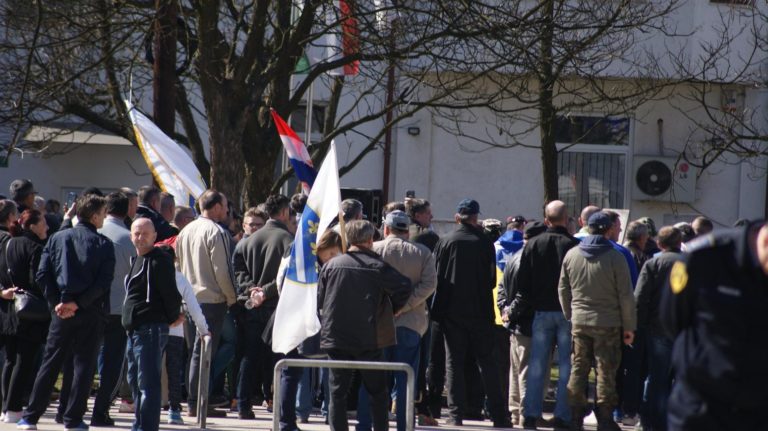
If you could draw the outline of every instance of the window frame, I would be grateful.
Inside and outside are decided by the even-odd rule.
[[[628,120],[627,145],[584,144],[556,142],[556,146],[558,157],[560,153],[574,152],[585,153],[614,154],[625,156],[623,195],[623,201],[619,206],[622,208],[629,208],[632,200],[631,194],[632,190],[633,156],[634,152],[635,118],[633,114],[621,115],[609,115],[605,113],[595,112],[570,113],[569,116],[578,117],[595,117],[602,118],[611,117],[624,119]]]

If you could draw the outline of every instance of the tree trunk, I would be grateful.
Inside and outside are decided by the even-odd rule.
[[[268,110],[264,108],[259,113],[259,119],[255,118],[249,121],[246,134],[250,138],[243,146],[243,154],[246,166],[245,173],[244,207],[250,207],[264,201],[269,194],[275,177],[275,168],[277,161],[283,150],[276,132],[269,118]]]
[[[238,124],[237,118],[238,114],[233,112],[237,104],[227,97],[230,91],[222,91],[218,95],[211,97],[212,101],[207,108],[208,115],[210,155],[210,187],[224,193],[232,203],[239,207],[242,193],[244,173],[244,163],[242,150],[244,135]],[[222,90],[226,89],[222,85]]]
[[[558,199],[557,151],[554,133],[554,125],[557,112],[554,105],[554,88],[556,79],[553,70],[554,5],[554,0],[547,0],[543,10],[543,21],[540,51],[541,51],[539,73],[540,88],[539,95],[539,105],[542,171],[544,183],[544,204]]]
[[[175,123],[175,86],[176,78],[175,74],[176,60],[176,7],[174,1],[166,0],[156,0],[156,15],[154,25],[154,34],[153,49],[154,53],[153,76],[153,101],[154,107],[153,112],[154,120],[158,127],[169,136],[173,136]]]

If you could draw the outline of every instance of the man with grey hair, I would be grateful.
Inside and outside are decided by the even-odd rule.
[[[487,405],[495,427],[511,428],[512,426],[503,398],[498,366],[494,359],[495,320],[493,291],[496,286],[496,266],[494,245],[478,224],[479,206],[477,200],[465,199],[459,203],[455,217],[458,228],[438,241],[434,251],[437,266],[438,284],[432,304],[432,317],[444,335],[446,348],[449,416],[446,424],[460,426],[467,411],[466,384],[464,372],[467,361],[474,355],[478,363],[488,401]]]
[[[363,220],[363,204],[359,200],[353,199],[345,199],[341,204],[341,208],[344,215],[344,221],[349,222],[353,220]]]
[[[410,280],[398,272],[372,251],[375,228],[369,221],[353,220],[346,225],[347,240],[350,245],[347,253],[332,259],[323,266],[319,275],[318,290],[318,307],[321,312],[321,348],[334,360],[383,361],[383,349],[397,344],[393,317],[407,304],[413,292]],[[348,427],[346,411],[347,397],[353,374],[353,370],[331,369],[329,375],[330,398],[329,423],[333,431],[347,431]],[[371,398],[370,405],[374,431],[388,430],[387,406],[388,402],[386,375],[378,371],[360,370],[363,383]]]
[[[643,265],[651,256],[646,253],[645,250],[649,237],[648,226],[638,221],[632,221],[627,226],[625,237],[624,247],[630,251],[637,269],[640,270],[643,266]]]
[[[384,239],[373,244],[373,251],[380,255],[384,261],[409,278],[414,288],[405,306],[395,314],[395,321],[397,344],[385,350],[385,356],[388,361],[408,363],[417,373],[419,367],[421,337],[425,334],[429,325],[426,302],[435,290],[437,283],[435,263],[432,253],[426,246],[408,241],[410,218],[403,210],[394,210],[387,213],[383,225]],[[394,374],[396,397],[397,427],[398,431],[404,431],[406,424],[406,376],[402,371]],[[370,415],[363,401],[367,396],[366,390],[361,390],[358,411],[358,430],[370,428]]]

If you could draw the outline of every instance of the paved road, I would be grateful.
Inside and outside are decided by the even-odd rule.
[[[228,413],[228,418],[208,418],[208,429],[216,431],[265,430],[271,429],[272,415],[262,407],[254,408],[257,420],[239,420],[236,413]],[[459,428],[455,427],[447,427],[441,419],[439,427],[416,427],[420,430],[454,430],[473,431],[493,429],[490,421],[465,421],[464,426]],[[133,415],[117,413],[117,409],[113,408],[111,414],[116,421],[116,427],[105,428],[91,427],[92,430],[104,430],[117,431],[130,430]],[[54,423],[55,402],[49,409],[47,414],[42,418],[38,425],[38,429],[42,431],[64,431],[63,425]],[[300,424],[302,431],[324,431],[330,428],[324,424],[322,416],[314,415],[310,417],[310,424]],[[186,425],[171,425],[161,424],[161,430],[198,430],[193,418],[185,417]],[[0,423],[0,430],[15,430],[15,425]],[[391,421],[390,429],[395,430],[395,424]],[[586,426],[590,430],[595,430],[594,426]],[[624,430],[630,431],[632,427],[624,427]],[[353,420],[350,427],[354,431]],[[165,417],[165,412],[163,412],[163,420]],[[548,428],[539,428],[545,430]]]

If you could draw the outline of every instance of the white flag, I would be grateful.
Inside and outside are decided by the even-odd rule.
[[[135,108],[129,101],[125,101],[134,130],[139,148],[144,159],[158,184],[162,190],[173,195],[177,204],[192,206],[193,202],[205,191],[206,187],[197,168],[192,159],[179,145],[162,131],[148,118]]]
[[[286,354],[297,347],[300,343],[320,330],[320,324],[317,314],[317,293],[318,271],[316,251],[316,244],[340,210],[340,191],[335,144],[331,142],[330,148],[320,169],[311,190],[299,224],[289,258],[289,262],[275,314],[272,341],[272,351]]]

